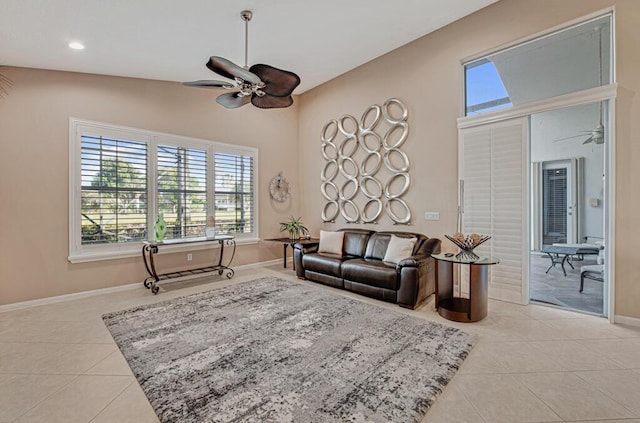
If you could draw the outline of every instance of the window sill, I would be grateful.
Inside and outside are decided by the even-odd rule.
[[[141,257],[142,243],[135,243],[130,248],[110,251],[87,252],[72,254],[68,256],[68,261],[73,264],[110,260],[114,260],[138,257]],[[192,244],[181,244],[173,246],[169,245],[163,246],[159,249],[158,254],[169,254],[190,251],[196,251],[220,247],[217,241],[211,241]],[[256,244],[261,240],[258,238],[240,238],[235,240],[237,245],[247,245]]]

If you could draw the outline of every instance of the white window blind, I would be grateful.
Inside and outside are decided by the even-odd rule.
[[[253,232],[255,227],[254,180],[254,156],[248,155],[216,152],[214,156],[215,176],[215,219],[217,232],[222,234],[233,233],[240,234]]]
[[[147,214],[147,143],[139,141],[82,134],[81,139],[81,245],[94,244],[117,243],[143,240],[147,238],[146,218]]]
[[[463,216],[463,233],[490,234],[492,239],[480,246],[476,251],[480,256],[492,256],[500,259],[500,264],[489,268],[489,294],[491,298],[520,303],[526,302],[525,281],[527,270],[527,253],[526,236],[527,232],[526,207],[525,140],[525,129],[527,124],[525,119],[515,119],[509,121],[462,129],[460,134],[461,144],[461,177],[464,181]],[[461,280],[463,292],[468,292],[468,276],[467,269],[463,269]]]
[[[207,212],[207,151],[200,149],[182,147],[160,144],[157,148],[157,187],[158,191],[157,202],[158,213],[162,213],[167,224],[166,238],[180,238],[198,236],[202,236],[206,224]]]

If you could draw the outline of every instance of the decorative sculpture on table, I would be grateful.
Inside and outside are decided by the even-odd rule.
[[[206,238],[211,239],[215,238],[215,217],[213,216],[208,216],[206,221],[205,234]]]
[[[471,234],[466,236],[459,232],[455,232],[453,236],[445,235],[445,237],[451,241],[462,250],[456,254],[456,258],[467,261],[474,261],[480,258],[473,250],[477,247],[491,238],[492,237],[487,235]]]
[[[338,119],[333,119],[326,123],[321,132],[321,153],[326,162],[321,172],[321,193],[326,201],[322,211],[322,221],[327,222],[334,222],[339,213],[349,223],[375,223],[384,209],[394,224],[410,224],[411,212],[406,202],[401,198],[407,191],[410,185],[409,168],[410,164],[408,156],[400,148],[407,139],[409,134],[408,109],[400,99],[390,98],[381,106],[373,104],[363,114],[359,122],[352,115],[344,115]],[[404,181],[398,192],[393,193],[391,187],[399,178]],[[392,209],[392,204],[405,210],[404,216],[397,216]],[[399,107],[400,115],[395,117],[390,109]],[[382,179],[381,170],[387,174],[384,185]],[[382,128],[379,123],[384,123],[387,129]]]

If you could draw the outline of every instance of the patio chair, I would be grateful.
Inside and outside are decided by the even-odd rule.
[[[584,280],[587,279],[595,280],[600,282],[604,282],[604,265],[600,264],[594,265],[587,265],[581,267],[580,278],[580,287],[579,292],[582,294],[584,286]]]

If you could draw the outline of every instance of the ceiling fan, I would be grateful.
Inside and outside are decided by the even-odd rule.
[[[295,73],[283,70],[264,64],[255,64],[249,68],[247,64],[248,54],[248,24],[252,17],[252,11],[245,10],[240,13],[241,18],[245,23],[245,65],[241,67],[226,59],[218,56],[211,56],[206,65],[210,70],[233,81],[201,80],[182,83],[186,86],[213,89],[225,89],[234,91],[218,95],[216,102],[226,108],[232,109],[240,107],[250,103],[256,107],[265,109],[290,107],[293,103],[292,92],[300,84],[300,78]]]
[[[605,140],[604,138],[603,113],[602,100],[599,104],[599,124],[594,129],[585,131],[580,131],[580,134],[568,137],[560,138],[553,141],[560,141],[587,136],[589,137],[581,143],[586,144],[592,143],[595,144],[604,144]],[[599,80],[599,86],[602,86],[602,34],[601,36],[602,28],[600,27],[595,28],[598,33],[599,51],[599,66],[598,70]]]

